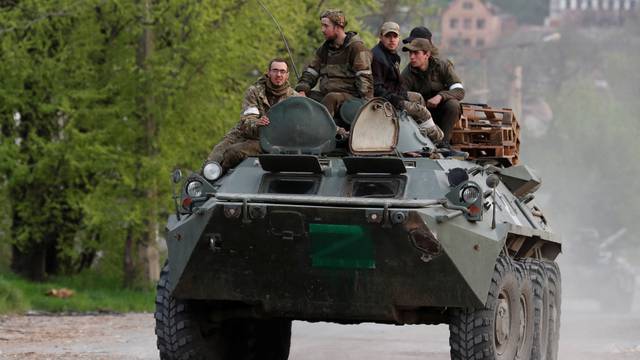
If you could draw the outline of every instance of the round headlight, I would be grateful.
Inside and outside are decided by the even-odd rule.
[[[202,183],[199,181],[192,181],[188,183],[187,188],[187,194],[191,197],[199,197],[201,196],[203,191],[202,188]]]
[[[203,171],[203,175],[207,180],[212,181],[217,180],[222,174],[222,168],[220,164],[216,162],[209,162],[204,166]]]
[[[474,203],[480,198],[481,194],[481,190],[475,186],[467,186],[462,189],[461,194],[461,200],[468,204],[472,204]]]

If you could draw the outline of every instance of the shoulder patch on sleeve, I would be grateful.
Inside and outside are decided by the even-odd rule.
[[[259,115],[259,110],[258,108],[254,106],[251,106],[243,110],[243,115]]]

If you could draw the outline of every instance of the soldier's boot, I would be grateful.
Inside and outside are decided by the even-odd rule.
[[[419,124],[419,130],[422,135],[427,137],[435,143],[439,143],[444,139],[444,134],[442,130],[434,123],[433,119],[429,119]]]

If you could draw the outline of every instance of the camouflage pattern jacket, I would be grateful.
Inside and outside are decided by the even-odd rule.
[[[402,71],[402,78],[404,83],[409,91],[419,92],[423,97],[425,101],[439,94],[443,97],[443,102],[451,99],[455,99],[459,101],[464,98],[465,92],[461,80],[454,71],[453,65],[450,61],[437,58],[431,57],[426,71],[422,71],[409,65]]]
[[[285,94],[281,96],[271,96],[267,94],[266,76],[262,76],[258,81],[248,88],[243,99],[241,113],[240,122],[232,129],[228,135],[250,139],[258,139],[259,137],[257,122],[262,116],[265,116],[271,107],[281,101],[287,98],[298,95],[296,91],[290,87],[288,87]]]
[[[359,36],[354,32],[348,32],[343,45],[337,48],[333,47],[333,42],[327,41],[317,50],[312,61],[303,73],[295,90],[308,92],[319,82],[320,92],[324,95],[330,92],[347,93],[360,98],[369,99],[373,97],[373,80],[371,68],[371,54]]]

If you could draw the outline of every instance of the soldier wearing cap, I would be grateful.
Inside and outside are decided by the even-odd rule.
[[[427,28],[423,26],[419,26],[412,29],[410,33],[409,37],[406,38],[402,40],[403,44],[407,44],[411,42],[413,39],[417,38],[421,38],[428,39],[432,44],[432,35],[431,31]]]
[[[435,141],[440,141],[443,137],[443,133],[434,123],[421,95],[415,92],[408,92],[402,81],[400,71],[400,58],[397,52],[399,42],[400,28],[398,24],[394,22],[384,22],[380,28],[379,35],[379,42],[372,50],[372,68],[374,83],[374,95],[377,97],[382,97],[389,101],[399,110],[404,110],[418,122],[420,127],[421,133]]]
[[[216,145],[208,157],[209,161],[217,161],[225,170],[234,167],[247,157],[258,155],[261,151],[259,140],[259,128],[270,125],[267,113],[272,106],[285,99],[298,95],[290,86],[288,79],[289,75],[288,65],[285,59],[275,58],[269,62],[269,67],[267,73],[261,77],[252,85],[248,88],[243,99],[240,120],[223,138],[221,142]]]
[[[320,15],[322,32],[326,40],[316,52],[311,62],[304,71],[295,89],[301,94],[322,102],[333,116],[344,101],[354,98],[370,99],[373,95],[373,83],[371,69],[371,55],[361,39],[356,32],[345,32],[346,20],[344,13],[339,10],[327,10]],[[310,90],[319,82],[319,92]]]
[[[461,115],[460,101],[464,98],[465,92],[461,81],[454,71],[453,65],[450,61],[438,59],[438,50],[428,38],[414,37],[408,44],[403,46],[402,50],[410,53],[410,63],[403,71],[401,75],[409,91],[419,92],[426,100],[426,104],[434,118],[435,122],[444,132],[444,138],[441,146],[447,147],[451,138],[453,126],[459,119]]]

